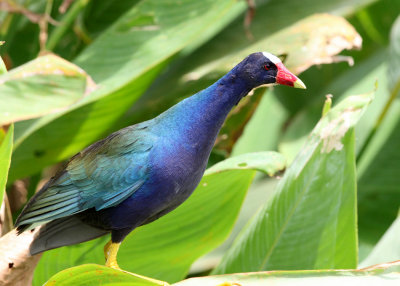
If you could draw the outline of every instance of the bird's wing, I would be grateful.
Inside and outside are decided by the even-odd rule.
[[[49,181],[31,200],[24,209],[16,222],[16,226],[21,226],[22,231],[32,224],[41,224],[55,219],[72,215],[91,208],[99,210],[117,205],[140,188],[147,178],[148,170],[148,155],[153,145],[153,141],[145,127],[138,125],[125,128],[112,134],[106,138],[95,143],[73,157],[62,171]]]

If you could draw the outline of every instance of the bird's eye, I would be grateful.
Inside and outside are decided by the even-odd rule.
[[[269,70],[270,69],[269,65],[264,65],[264,68],[265,70]]]

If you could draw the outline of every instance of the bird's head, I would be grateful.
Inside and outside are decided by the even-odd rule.
[[[305,89],[306,87],[302,81],[288,70],[283,64],[281,60],[277,57],[267,52],[258,52],[249,55],[241,64],[239,64],[242,76],[246,77],[247,81],[252,83],[253,86],[256,87],[267,84],[280,84],[290,86],[292,87]]]

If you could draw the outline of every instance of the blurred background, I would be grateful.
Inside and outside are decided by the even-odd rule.
[[[0,55],[9,73],[2,76],[1,84],[7,81],[16,83],[0,87],[0,119],[4,130],[1,139],[10,123],[15,122],[14,143],[5,199],[2,209],[2,234],[8,232],[24,204],[64,161],[85,147],[115,130],[152,118],[176,103],[210,85],[227,72],[250,52],[266,51],[279,55],[290,70],[299,75],[307,87],[306,91],[283,87],[260,88],[247,97],[232,111],[219,136],[209,162],[210,166],[229,157],[255,151],[275,151],[281,153],[289,167],[302,147],[308,135],[321,117],[321,111],[327,95],[332,95],[333,106],[350,95],[375,91],[375,98],[355,129],[355,152],[357,170],[359,257],[360,266],[400,259],[399,240],[389,245],[379,259],[371,259],[370,253],[391,226],[400,234],[400,224],[397,218],[400,202],[400,104],[397,96],[400,89],[400,1],[396,0],[275,0],[243,1],[239,0],[203,1],[179,0],[160,1],[40,0],[0,0]],[[222,246],[210,252],[228,236],[197,256],[203,256],[170,279],[177,280],[185,276],[190,266],[190,275],[206,274],[216,266],[239,232],[260,206],[272,197],[283,171],[272,178],[257,173],[237,218],[232,218],[233,231]],[[35,272],[34,284],[40,285],[53,274],[67,267],[90,261],[102,261],[101,253],[93,254],[89,246],[76,252],[55,252],[44,256]],[[20,93],[27,95],[14,100],[9,98]],[[28,75],[33,75],[32,80],[20,83]],[[164,277],[156,271],[155,276]]]

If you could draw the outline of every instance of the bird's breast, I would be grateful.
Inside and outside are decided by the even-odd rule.
[[[194,190],[200,181],[207,165],[209,154],[205,154],[198,146],[194,145],[182,144],[178,142],[173,142],[169,141],[155,151],[152,160],[151,176],[153,184],[158,187],[157,194],[163,198],[166,204],[179,204],[185,200]]]

